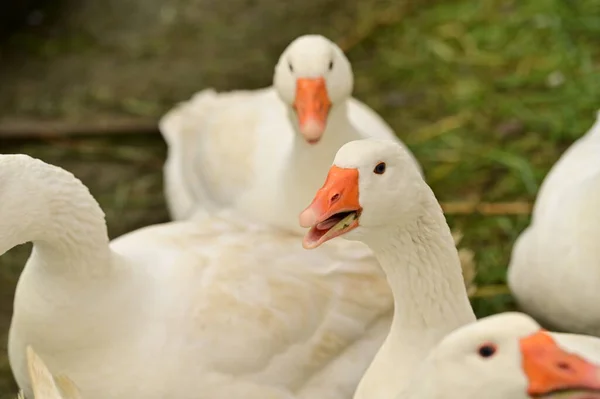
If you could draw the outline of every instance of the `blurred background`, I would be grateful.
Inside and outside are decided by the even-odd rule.
[[[439,200],[444,202],[451,227],[465,235],[460,245],[474,250],[479,290],[472,301],[479,317],[515,307],[505,287],[505,271],[513,241],[528,223],[531,204],[543,177],[565,149],[591,126],[600,107],[600,0],[304,0],[299,2],[274,0],[25,0],[2,3],[0,15],[0,153],[26,153],[70,170],[86,184],[106,212],[111,238],[145,225],[168,221],[162,190],[162,167],[167,149],[157,129],[157,119],[178,101],[185,100],[201,88],[252,89],[270,85],[277,57],[297,35],[320,32],[338,43],[351,59],[355,75],[355,96],[379,112],[417,156]],[[16,389],[5,354],[15,284],[31,247],[25,244],[0,258],[0,399],[13,398]]]

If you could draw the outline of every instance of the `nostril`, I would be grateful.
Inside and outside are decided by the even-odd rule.
[[[337,193],[333,195],[330,200],[330,204],[332,204],[338,201],[340,197],[340,195],[341,194]]]
[[[557,366],[559,369],[567,371],[571,369],[569,364],[565,362],[559,362],[558,361]]]

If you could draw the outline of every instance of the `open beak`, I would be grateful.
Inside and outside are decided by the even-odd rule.
[[[321,138],[326,127],[328,115],[332,104],[329,98],[324,78],[298,78],[296,84],[296,97],[293,105],[298,118],[300,131],[306,141],[310,144],[316,144]]]
[[[330,240],[346,233],[358,227],[360,214],[362,210],[359,202],[358,169],[341,168],[334,165],[330,169],[324,185],[318,190],[312,202],[300,215],[299,219],[301,227],[311,227],[303,239],[303,247],[307,249],[313,249]]]
[[[528,395],[534,398],[589,399],[600,399],[600,367],[588,361],[577,355],[568,352],[560,348],[546,331],[541,331],[520,340],[520,347],[522,355],[522,366],[528,380]]]

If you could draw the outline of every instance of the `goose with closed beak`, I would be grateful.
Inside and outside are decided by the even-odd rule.
[[[198,208],[210,211],[222,208],[234,209],[255,222],[280,228],[300,234],[305,233],[297,224],[296,216],[310,199],[326,174],[331,160],[341,145],[353,140],[370,137],[386,138],[402,145],[389,125],[368,106],[352,97],[354,79],[351,65],[341,49],[335,43],[320,35],[303,35],[292,41],[282,53],[276,65],[272,87],[256,90],[243,90],[219,93],[212,89],[205,89],[196,94],[188,101],[180,103],[161,118],[159,127],[168,145],[168,155],[164,167],[165,195],[172,218],[178,220],[190,218]],[[412,162],[419,168],[417,161],[411,156]]]
[[[336,237],[342,236],[349,240],[361,241],[370,247],[379,261],[392,291],[395,306],[391,329],[385,341],[358,386],[354,399],[393,399],[411,379],[415,368],[441,339],[457,328],[475,321],[475,316],[469,302],[462,277],[459,257],[442,210],[431,188],[427,185],[403,148],[387,140],[368,139],[347,143],[338,151],[324,184],[317,192],[312,202],[300,215],[300,225],[310,228],[303,240],[304,248],[313,249]],[[599,340],[593,337],[558,334],[554,335],[561,345],[568,344],[568,350],[583,351],[586,356],[600,356]]]

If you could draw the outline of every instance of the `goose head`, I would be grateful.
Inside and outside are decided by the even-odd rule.
[[[387,229],[409,223],[416,218],[418,207],[422,204],[424,196],[428,187],[412,162],[409,153],[394,141],[380,139],[366,139],[349,142],[339,149],[324,184],[317,192],[312,202],[300,215],[300,226],[310,228],[303,241],[303,246],[308,249],[316,248],[325,242],[342,235],[351,240],[363,241],[368,236],[376,236],[386,233]]]
[[[325,37],[318,35],[304,35],[294,40],[284,51],[275,67],[274,86],[280,98],[292,110],[290,114],[300,133],[309,144],[315,144],[320,140],[326,128],[331,109],[344,102],[351,95],[353,88],[353,75],[350,63],[340,48]]]
[[[482,398],[491,399],[563,398],[574,399],[600,399],[600,367],[560,348],[550,334],[540,329],[539,325],[528,316],[513,311],[488,317],[458,329],[446,336],[428,356],[414,381],[416,382],[422,378],[430,381],[431,387],[418,387],[425,390],[432,389],[446,397]],[[437,395],[422,395],[426,397],[441,397]]]

